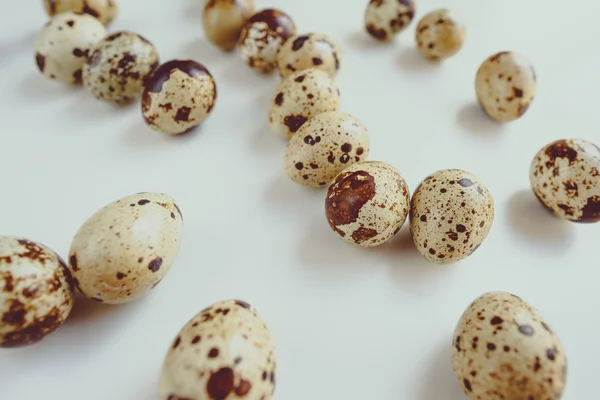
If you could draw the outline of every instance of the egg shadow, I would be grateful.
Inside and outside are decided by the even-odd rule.
[[[264,202],[270,206],[273,210],[285,210],[295,214],[298,212],[298,205],[301,204],[309,210],[315,209],[321,203],[323,206],[326,192],[322,189],[312,189],[304,187],[295,183],[288,178],[285,172],[281,171],[276,177],[274,181],[270,184],[264,194]]]
[[[437,347],[428,363],[429,367],[424,376],[422,383],[422,389],[418,400],[462,400],[466,399],[465,394],[457,379],[452,367],[452,348],[449,339],[449,343],[440,343]]]
[[[525,242],[539,250],[556,254],[562,254],[572,246],[575,238],[574,235],[573,223],[561,219],[555,216],[543,206],[535,196],[531,189],[522,189],[514,194],[509,200],[506,206],[506,214],[509,226],[517,236],[521,242]]]
[[[16,91],[20,99],[21,99],[31,104],[42,103],[52,103],[58,97],[73,96],[85,90],[81,85],[66,85],[59,82],[50,80],[44,77],[41,73],[37,73],[32,69],[30,73],[25,73],[23,78],[17,85]]]
[[[394,45],[394,39],[386,42],[378,40],[369,35],[365,29],[359,31],[358,30],[348,35],[347,42],[349,46],[357,50],[364,51],[380,51],[384,49]]]
[[[401,69],[413,73],[435,73],[440,71],[441,63],[429,61],[422,56],[414,46],[403,47],[398,58],[398,64]]]
[[[201,135],[203,130],[202,125],[193,128],[179,135],[171,135],[159,132],[151,128],[142,121],[140,116],[140,120],[131,126],[122,136],[124,143],[135,147],[162,147],[170,145],[183,146],[188,146],[190,142],[196,140],[196,136]]]
[[[481,108],[476,102],[472,102],[463,106],[459,111],[457,115],[457,121],[460,126],[469,133],[479,135],[491,137],[496,137],[505,130],[505,125],[490,118]]]
[[[226,52],[211,44],[208,40],[203,37],[192,39],[184,48],[184,54],[181,58],[187,58],[192,59],[202,64],[210,71],[219,67],[224,63],[231,61],[231,57],[235,58],[235,52]]]
[[[260,73],[247,66],[239,54],[234,54],[235,61],[229,62],[220,76],[223,82],[233,86],[238,90],[243,90],[250,91],[262,100],[268,96],[269,102],[281,80],[279,74],[275,71],[268,73]]]

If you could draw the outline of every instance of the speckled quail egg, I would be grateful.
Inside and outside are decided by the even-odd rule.
[[[128,103],[139,96],[143,89],[145,79],[159,64],[159,57],[155,48],[147,39],[133,32],[122,31],[109,36],[97,44],[87,59],[83,69],[83,78],[84,84],[97,99],[118,104]]]
[[[335,76],[340,67],[341,53],[339,44],[327,35],[310,33],[296,36],[288,40],[282,47],[278,56],[278,66],[280,74],[284,78],[297,71],[313,68],[321,69],[333,77]]]
[[[420,21],[416,30],[416,35],[417,47],[421,55],[425,58],[432,61],[437,61],[449,58],[458,53],[463,46],[466,35],[466,28],[464,24],[454,16],[450,10],[446,9],[439,9],[431,12],[425,15]]]
[[[70,314],[74,301],[73,282],[66,266],[62,259],[53,251],[42,244],[33,242],[24,238],[8,236],[0,236],[0,348],[21,347],[38,342],[58,329],[64,322]]]
[[[295,35],[296,29],[294,22],[287,14],[279,10],[273,9],[265,9],[255,14],[247,20],[243,27],[240,37],[240,45],[242,57],[251,68],[262,73],[267,73],[271,72],[277,68],[277,57],[281,48],[289,38]]]
[[[452,363],[456,375],[466,394],[471,400],[494,399],[527,400],[560,400],[565,389],[567,374],[567,363],[564,349],[552,328],[539,313],[526,302],[517,296],[503,292],[490,292],[479,297],[468,307],[459,321],[454,334]]]
[[[391,39],[406,28],[413,20],[415,13],[415,0],[370,0],[369,4],[366,9],[364,21],[367,32],[376,39],[382,41],[387,41]]]
[[[541,202],[545,206],[560,218],[577,222],[589,223],[600,222],[600,148],[594,144],[582,139],[567,139],[553,142],[546,146],[537,153],[531,165],[530,174],[530,182],[535,194]]]
[[[63,12],[71,11],[80,14],[88,14],[98,19],[104,24],[110,23],[116,16],[118,12],[118,7],[115,0],[44,0],[46,11],[50,17]]]
[[[326,187],[345,168],[368,157],[370,141],[366,128],[360,121],[351,115],[336,111],[332,111],[320,114],[306,122],[292,138],[288,144],[284,159],[284,168],[288,176],[297,183],[313,188]]]
[[[449,264],[465,259],[479,248],[490,231],[494,217],[494,204],[491,194],[479,179],[469,172],[455,169],[438,171],[425,179],[414,192],[411,202],[410,219],[410,227],[415,245],[427,260],[440,264]]]
[[[247,303],[240,300],[225,300],[217,303],[200,312],[183,327],[173,342],[164,360],[159,387],[159,400],[185,399],[194,400],[222,400],[226,399],[271,400],[275,389],[276,369],[275,350],[270,332],[256,310]]]
[[[477,99],[483,110],[493,119],[499,122],[508,122],[516,120],[525,114],[534,99],[536,92],[536,74],[530,62],[524,56],[511,52],[500,52],[490,57],[484,61],[477,72],[475,84]]]
[[[69,84],[78,84],[82,82],[82,68],[91,48],[106,36],[106,30],[103,24],[93,17],[86,15],[80,15],[69,12],[56,15],[43,29],[38,36],[35,45],[35,57],[38,68],[44,76],[50,79]]]
[[[173,265],[180,246],[183,220],[179,208],[169,195],[158,193],[140,193],[120,199],[109,204],[92,215],[77,232],[72,242],[69,257],[69,264],[75,284],[82,293],[93,300],[110,304],[126,303],[142,297],[162,280]]]
[[[207,0],[204,7],[203,16],[203,25],[206,37],[210,42],[226,51],[232,51],[238,44],[242,28],[248,18],[249,18],[255,13],[255,5],[254,0]]]
[[[284,79],[278,88],[272,100],[269,116],[269,124],[271,129],[280,136],[289,140],[300,128],[306,121],[322,113],[329,111],[338,111],[340,106],[340,94],[339,89],[332,77],[322,70],[312,68],[296,72]]]
[[[161,132],[173,135],[184,133],[205,121],[210,115],[216,102],[217,94],[216,83],[209,71],[202,65],[192,60],[174,60],[166,63],[157,68],[146,83],[142,98],[142,113],[147,124],[154,129]]]
[[[410,201],[409,190],[405,181],[398,171],[390,165],[382,162],[361,162],[347,168],[337,176],[329,188],[325,203],[326,217],[332,229],[346,242],[363,247],[375,247],[383,244],[391,239],[398,233],[405,222],[409,213]]]

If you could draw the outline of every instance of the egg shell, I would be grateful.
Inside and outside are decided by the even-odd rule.
[[[277,58],[281,47],[288,39],[296,34],[296,28],[294,22],[287,14],[282,11],[274,9],[265,9],[255,14],[247,20],[243,27],[240,37],[240,47],[242,56],[246,63],[253,69],[258,72],[265,73],[269,73],[277,68]]]
[[[69,265],[76,285],[83,294],[96,301],[111,304],[127,303],[143,296],[162,280],[173,265],[180,246],[183,221],[179,208],[169,195],[158,193],[139,193],[113,202],[98,211],[89,218],[78,231],[72,242],[69,257]]]
[[[204,6],[203,15],[203,25],[205,34],[208,40],[215,45],[226,51],[232,51],[238,44],[242,29],[247,19],[251,17],[255,11],[255,5],[254,0],[208,0]]]
[[[271,335],[265,323],[254,308],[244,301],[236,300],[225,300],[212,305],[195,316],[183,327],[173,342],[164,360],[159,387],[159,400],[183,399],[196,400],[238,399],[253,400],[271,400],[275,389],[277,371],[276,366],[275,351]]]
[[[49,16],[53,16],[65,12],[73,12],[79,14],[87,14],[96,18],[106,25],[114,19],[118,13],[118,6],[115,0],[44,0],[45,9]]]
[[[306,122],[292,138],[288,144],[284,158],[284,169],[289,178],[299,184],[314,188],[326,187],[345,168],[368,157],[370,141],[366,128],[360,121],[351,115],[335,111],[320,114]]]
[[[405,29],[406,29],[413,19],[415,14],[415,2],[412,0],[370,0],[365,13],[364,22],[367,32],[374,38],[381,41],[388,41]]]
[[[346,242],[362,247],[375,247],[383,244],[391,239],[398,233],[405,222],[409,213],[410,201],[409,189],[405,181],[398,171],[390,165],[382,162],[361,162],[348,167],[336,177],[329,189],[325,203],[326,217],[332,229]]]
[[[64,262],[56,253],[44,245],[20,237],[6,236],[0,236],[0,348],[10,348],[21,347],[38,342],[55,331],[65,322],[71,311],[74,300],[72,279]]]
[[[172,60],[158,67],[147,81],[142,97],[142,114],[147,124],[155,130],[165,133],[175,135],[186,132],[205,121],[210,115],[216,102],[217,92],[215,80],[207,69],[202,65],[192,60]]]
[[[301,127],[305,122],[318,115],[330,111],[338,111],[340,107],[340,92],[334,80],[324,71],[313,68],[296,72],[284,79],[278,88],[272,100],[269,116],[269,123],[271,130],[280,136],[289,140]]]
[[[82,69],[91,48],[106,36],[106,30],[103,24],[93,17],[86,15],[80,15],[70,12],[66,12],[57,15],[45,26],[38,36],[35,45],[35,58],[37,66],[45,77],[67,84],[80,84],[82,80]]]
[[[490,57],[483,62],[476,75],[475,86],[478,101],[483,110],[493,119],[499,122],[508,122],[513,121],[521,117],[526,113],[534,99],[537,85],[535,72],[530,62],[523,56],[513,52],[500,52]]]
[[[87,59],[83,69],[83,79],[85,87],[99,100],[120,104],[129,103],[139,96],[143,90],[145,78],[154,71],[159,64],[159,56],[153,45],[145,38],[133,32],[123,31],[109,36],[97,44]]]
[[[537,153],[531,165],[530,174],[530,180],[533,191],[542,204],[560,218],[576,222],[593,223],[600,221],[600,148],[591,142],[581,139],[563,139],[550,143]]]
[[[479,297],[467,308],[459,321],[454,334],[452,364],[457,377],[465,392],[471,400],[505,399],[516,400],[559,400],[564,392],[567,375],[567,366],[565,352],[555,333],[539,312],[518,296],[503,292],[490,292]]]
[[[465,259],[479,248],[488,234],[492,226],[494,217],[494,202],[489,191],[477,177],[466,171],[455,169],[437,171],[422,182],[414,193],[411,201],[410,222],[411,231],[415,245],[419,251],[427,260],[440,264],[449,264]]]
[[[341,55],[340,47],[337,42],[327,35],[310,33],[311,34],[298,35],[288,40],[282,47],[278,56],[278,66],[280,75],[284,78],[297,71],[313,68],[321,69],[333,77],[335,76],[340,67]]]
[[[460,20],[456,18],[450,10],[446,9],[439,9],[426,14],[420,21],[416,30],[416,36],[417,48],[422,56],[427,59],[433,61],[443,60],[451,57],[460,51],[463,46],[466,35],[466,27]]]

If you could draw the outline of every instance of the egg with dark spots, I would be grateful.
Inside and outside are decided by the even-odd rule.
[[[581,139],[562,139],[548,144],[537,153],[530,167],[530,182],[534,193],[541,203],[558,217],[566,220],[583,223],[594,223],[600,221],[600,148],[591,142]]]
[[[193,317],[180,331],[171,343],[164,361],[159,386],[159,400],[183,399],[198,400],[234,400],[238,399],[255,400],[271,400],[275,389],[277,373],[275,349],[271,335],[265,323],[254,307],[243,301],[237,300],[226,300],[211,305]]]
[[[46,78],[68,84],[82,84],[82,69],[91,49],[106,36],[106,30],[103,24],[90,15],[80,15],[70,12],[66,12],[57,15],[44,27],[38,36],[35,45],[35,60],[39,70]]]
[[[73,282],[69,271],[61,257],[45,245],[20,237],[0,236],[0,348],[11,348],[27,346],[38,342],[60,328],[70,314],[74,301]]]
[[[416,36],[417,48],[422,56],[426,59],[432,61],[440,61],[451,57],[460,51],[463,46],[466,35],[466,27],[449,9],[439,9],[426,14],[420,21],[416,30]]]
[[[410,195],[408,187],[404,179],[396,169],[390,165],[382,162],[361,162],[348,167],[337,176],[329,188],[326,198],[325,205],[326,218],[334,232],[345,241],[351,244],[362,247],[375,247],[386,243],[396,235],[404,224],[408,216],[410,205]]]
[[[365,13],[364,20],[366,31],[375,39],[381,41],[389,41],[409,26],[413,19],[415,14],[415,0],[370,0]]]
[[[271,130],[280,136],[289,140],[296,134],[303,124],[317,115],[330,111],[338,111],[340,107],[340,91],[333,78],[323,70],[311,68],[293,73],[283,80],[274,94],[269,113],[269,123]]]
[[[110,304],[126,303],[140,298],[161,282],[174,263],[181,243],[183,220],[178,206],[170,196],[160,193],[138,193],[110,203],[92,215],[77,232],[72,242],[69,254],[69,266],[77,287],[86,296],[99,302]]]
[[[486,59],[478,69],[475,82],[476,93],[479,104],[489,117],[499,122],[510,122],[518,119],[524,115],[530,107],[536,94],[537,83],[535,71],[529,60],[522,55],[512,52],[499,52]]]
[[[333,77],[336,75],[341,65],[341,51],[337,42],[332,38],[326,35],[322,34],[309,33],[292,37],[282,46],[278,56],[278,66],[280,75],[284,78],[295,72],[311,68],[315,68],[323,70]]]
[[[121,31],[108,36],[94,47],[87,58],[83,68],[83,79],[84,85],[96,99],[111,103],[120,104],[129,104],[142,93],[145,79],[154,71],[159,64],[159,56],[154,46],[145,38],[133,32]]]
[[[45,9],[49,16],[54,16],[66,12],[73,12],[79,14],[85,14],[90,15],[96,18],[104,24],[108,24],[116,17],[119,9],[116,0],[44,0]]]
[[[411,201],[410,220],[411,231],[416,248],[427,260],[439,264],[449,264],[465,259],[473,253],[480,247],[487,236],[492,226],[494,218],[494,202],[490,193],[483,183],[474,175],[466,171],[455,169],[437,171],[422,182],[414,193]]]
[[[254,70],[261,73],[269,73],[277,68],[277,59],[279,51],[289,38],[295,35],[296,31],[296,27],[294,22],[289,15],[280,10],[274,9],[266,9],[258,12],[249,18],[244,25],[239,40],[240,49],[243,58],[250,67]]]
[[[212,114],[217,98],[217,89],[215,80],[208,70],[201,64],[192,60],[179,59],[165,63],[156,69],[146,82],[141,104],[144,120],[152,129],[171,135],[176,135],[184,133],[201,124]]]
[[[454,333],[452,362],[454,371],[466,395],[472,400],[492,399],[538,400],[560,400],[565,389],[567,377],[567,361],[564,349],[550,324],[530,305],[524,300],[514,295],[503,292],[490,292],[479,297],[470,304],[460,319]]]
[[[255,12],[255,5],[254,0],[211,0],[205,2],[203,13],[203,26],[206,37],[210,42],[226,51],[232,51],[238,44],[242,29],[245,23]]]
[[[336,176],[344,169],[358,162],[366,160],[369,152],[370,142],[367,130],[359,120],[351,115],[336,111],[332,111],[320,114],[306,122],[292,138],[288,144],[284,159],[284,168],[288,177],[298,184],[314,188],[326,188]]]

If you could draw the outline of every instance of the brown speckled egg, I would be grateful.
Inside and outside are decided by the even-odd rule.
[[[266,9],[255,14],[247,20],[242,30],[240,37],[240,42],[241,54],[248,65],[255,70],[262,73],[267,73],[271,72],[277,68],[277,57],[281,48],[289,38],[295,35],[296,29],[294,22],[287,14],[279,10],[273,9]]]
[[[70,12],[66,12],[57,15],[45,26],[38,36],[35,45],[35,55],[37,66],[44,76],[50,79],[69,84],[78,84],[82,82],[82,68],[91,48],[106,36],[106,30],[103,24],[96,19],[88,15],[80,15]]]
[[[558,217],[575,222],[592,223],[600,221],[600,148],[594,144],[582,139],[568,139],[566,140],[559,140],[549,144],[539,151],[532,162],[530,172],[530,181],[534,192],[543,205],[552,211]]]
[[[217,90],[215,81],[210,73],[203,65],[191,60],[174,60],[166,63],[157,68],[146,83],[142,98],[142,113],[147,124],[154,129],[161,132],[173,135],[184,133],[203,122],[210,116],[217,98]]]
[[[49,16],[53,16],[61,13],[70,11],[79,14],[88,14],[98,19],[104,24],[110,23],[116,16],[118,12],[118,7],[115,0],[44,0],[45,8]]]
[[[77,288],[86,296],[96,301],[111,304],[126,303],[141,297],[161,282],[174,263],[180,246],[183,225],[182,216],[178,207],[170,196],[159,193],[139,193],[116,201],[109,204],[91,216],[80,228],[72,241],[69,257],[69,265]]]
[[[460,170],[452,169],[438,171],[425,179],[414,192],[411,202],[410,219],[410,226],[415,245],[427,260],[440,264],[449,264],[465,259],[479,248],[490,231],[494,217],[494,204],[491,194],[479,179],[470,173]]]
[[[409,212],[410,200],[409,190],[405,181],[398,171],[390,165],[382,162],[361,162],[347,168],[335,178],[328,191],[325,204],[326,217],[332,229],[346,242],[363,247],[373,247],[381,245],[393,238],[400,230],[405,222]]]
[[[163,364],[159,388],[159,400],[191,399],[198,400],[271,400],[275,389],[277,372],[275,350],[270,332],[256,310],[247,303],[239,300],[225,300],[212,305],[199,313],[184,326],[171,344]]]
[[[326,35],[310,33],[312,34],[300,35],[296,36],[287,41],[282,47],[278,56],[278,64],[280,75],[284,78],[297,71],[313,68],[321,69],[333,77],[335,76],[340,67],[341,53],[339,46],[336,41]]]
[[[370,0],[369,4],[365,13],[364,21],[367,32],[376,39],[382,41],[386,41],[390,40],[399,33],[408,27],[415,15],[415,2],[412,0]]]
[[[237,46],[244,23],[254,14],[255,8],[254,0],[207,0],[203,12],[203,25],[206,36],[209,41],[215,45],[226,51],[231,51]]]
[[[312,68],[294,73],[283,80],[272,99],[269,117],[269,124],[272,130],[280,136],[289,140],[300,128],[306,121],[322,113],[329,111],[338,111],[340,106],[340,92],[333,78],[321,70]]]
[[[320,114],[306,122],[291,139],[287,147],[284,160],[284,168],[288,176],[295,182],[309,187],[318,188],[328,186],[335,177],[348,166],[364,160],[368,157],[370,140],[366,129],[360,121],[351,115],[336,111],[332,111]]]
[[[511,52],[500,52],[490,57],[482,63],[477,73],[475,84],[477,99],[483,110],[493,119],[499,122],[508,122],[516,120],[525,114],[534,99],[537,84],[535,72],[531,64],[524,56]]]
[[[479,297],[467,308],[459,321],[454,334],[452,363],[455,373],[467,396],[472,400],[502,399],[511,400],[560,400],[565,389],[567,374],[567,363],[564,349],[551,327],[539,313],[526,302],[517,296],[503,292],[490,292]]]
[[[45,246],[20,237],[0,236],[0,348],[21,347],[38,342],[56,330],[64,323],[71,311],[74,302],[73,291],[73,282],[66,266],[62,259],[53,251]]]
[[[123,31],[110,35],[96,45],[87,59],[83,69],[83,78],[84,84],[97,99],[118,104],[128,103],[138,97],[143,90],[144,80],[159,65],[159,56],[153,45],[145,38],[135,33]]]
[[[466,35],[466,28],[464,24],[456,18],[450,10],[446,9],[439,9],[431,12],[425,15],[418,24],[416,31],[416,35],[417,47],[421,55],[425,58],[432,61],[437,61],[449,58],[459,52],[464,43]]]

